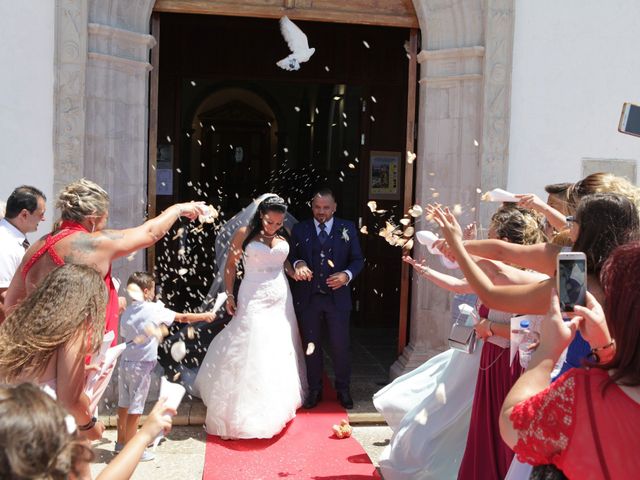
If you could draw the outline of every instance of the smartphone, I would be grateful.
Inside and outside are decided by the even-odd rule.
[[[572,312],[575,305],[585,306],[586,302],[587,280],[587,268],[586,255],[582,252],[561,252],[557,258],[557,290],[560,302],[561,310],[565,312]]]
[[[621,114],[618,130],[620,132],[636,136],[640,136],[640,106],[629,103],[624,103]]]

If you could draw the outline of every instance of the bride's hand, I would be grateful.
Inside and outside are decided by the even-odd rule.
[[[225,307],[228,314],[232,316],[235,315],[236,309],[237,309],[234,296],[228,295],[226,300],[226,304]]]

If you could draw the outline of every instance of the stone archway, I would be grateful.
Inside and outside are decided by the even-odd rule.
[[[147,184],[148,106],[149,51],[156,43],[148,31],[154,0],[56,0],[54,119],[54,191],[75,178],[86,176],[103,185],[111,193],[113,226],[121,227],[139,224],[145,217],[147,196],[142,186]],[[437,180],[440,201],[471,206],[461,221],[486,220],[487,215],[478,204],[477,188],[485,189],[506,185],[507,176],[510,111],[511,61],[513,42],[514,0],[413,0],[422,33],[423,49],[418,56],[420,67],[420,96],[416,201],[424,204],[431,199],[430,186]],[[413,368],[444,348],[449,326],[449,296],[421,281],[413,284],[410,343],[392,369],[393,376]],[[144,266],[140,255],[132,261],[117,265],[116,274],[124,278],[132,271]]]
[[[148,110],[148,95],[149,51],[156,43],[149,33],[149,22],[154,0],[56,0],[55,51],[54,124],[54,191],[58,191],[64,184],[81,177],[89,178],[104,186],[111,196],[111,226],[117,228],[140,224],[145,217],[147,199],[143,185],[147,184]],[[116,275],[125,280],[131,271],[142,269],[144,259],[139,254],[134,260],[116,265]]]
[[[418,160],[416,178],[416,203],[426,204],[433,199],[430,187],[437,186],[439,202],[446,204],[460,203],[466,207],[460,222],[480,221],[485,223],[490,216],[479,203],[478,188],[485,190],[496,187],[503,187],[507,184],[512,52],[513,42],[514,0],[413,0],[422,33],[422,50],[417,57],[420,67],[420,97],[418,132]],[[416,279],[412,286],[410,342],[391,370],[391,376],[395,377],[416,367],[435,354],[445,349],[450,326],[450,295],[429,283]],[[418,251],[418,255],[424,256],[426,251]]]

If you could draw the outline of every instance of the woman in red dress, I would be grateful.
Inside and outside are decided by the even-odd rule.
[[[514,385],[504,402],[500,420],[501,435],[505,442],[514,449],[520,460],[535,465],[553,463],[570,479],[602,479],[607,480],[637,478],[640,467],[640,457],[637,453],[637,442],[640,429],[640,299],[638,292],[640,281],[640,243],[630,243],[617,248],[604,265],[601,276],[605,295],[605,311],[592,296],[588,294],[587,308],[575,307],[578,315],[569,322],[563,322],[556,293],[552,291],[551,306],[546,321],[542,322],[540,346],[533,353],[528,369]],[[590,329],[592,338],[600,336],[600,343],[592,345],[592,369],[572,369],[550,385],[550,372],[561,353],[570,342],[579,326]]]
[[[138,227],[122,230],[105,230],[109,213],[109,197],[106,191],[92,181],[82,179],[65,186],[60,193],[55,206],[61,210],[61,220],[52,234],[45,236],[33,244],[26,253],[19,268],[8,289],[5,300],[5,306],[7,310],[20,301],[34,289],[55,267],[68,263],[88,265],[97,270],[103,277],[109,293],[106,315],[105,331],[115,331],[114,345],[117,341],[118,313],[118,295],[111,276],[111,261],[152,245],[162,238],[178,218],[182,216],[192,219],[205,212],[202,202],[192,202],[173,205],[156,217],[147,221]]]

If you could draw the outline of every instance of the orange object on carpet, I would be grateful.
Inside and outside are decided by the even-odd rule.
[[[310,410],[299,409],[296,416],[279,435],[270,439],[222,440],[217,436],[208,435],[207,440],[203,480],[276,480],[280,479],[329,480],[371,480],[380,478],[369,458],[360,445],[354,438],[337,439],[332,433],[332,426],[348,415],[335,399],[336,395],[334,391],[329,391],[325,384],[323,395],[325,399],[317,406]]]

